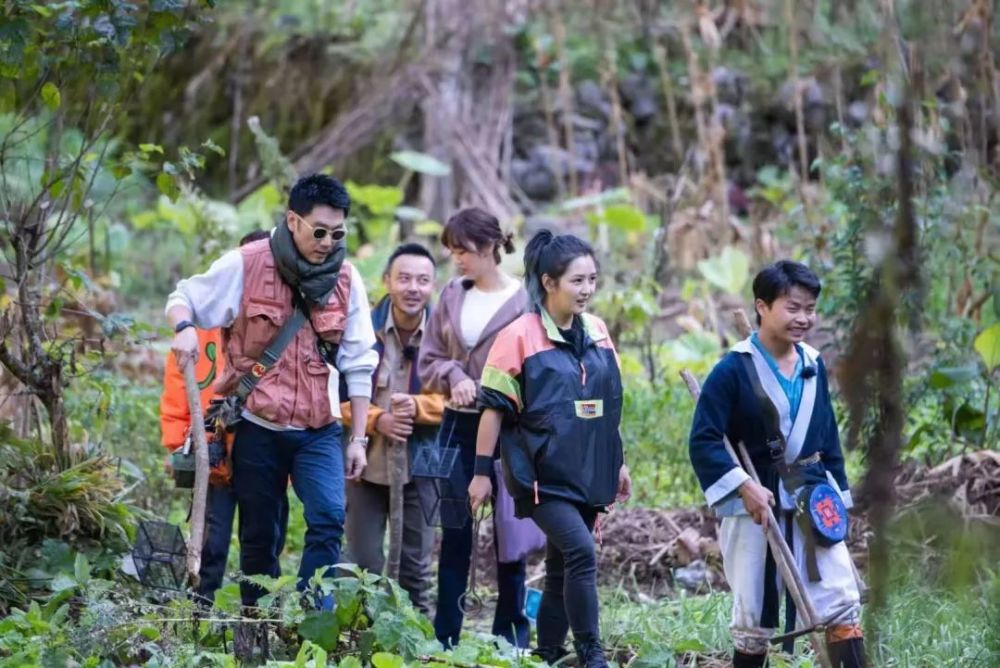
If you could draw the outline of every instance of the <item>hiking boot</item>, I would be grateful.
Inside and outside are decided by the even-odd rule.
[[[596,637],[587,635],[579,638],[574,638],[574,647],[578,658],[579,668],[608,668],[608,664],[605,658],[602,646],[599,639]]]
[[[551,646],[539,647],[532,651],[532,655],[539,657],[551,666],[556,664],[569,655],[569,652],[561,645],[559,646]]]

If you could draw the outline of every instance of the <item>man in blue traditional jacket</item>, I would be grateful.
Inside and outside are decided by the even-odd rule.
[[[852,504],[825,367],[817,351],[803,342],[816,320],[816,303],[822,286],[816,275],[800,262],[780,261],[757,274],[753,286],[759,331],[733,346],[709,374],[697,405],[689,441],[691,459],[709,505],[722,517],[720,537],[725,573],[734,597],[731,625],[735,668],[766,666],[769,641],[778,625],[781,582],[761,525],[768,521],[767,507],[775,505],[775,516],[794,554],[797,567],[820,620],[828,621],[827,643],[834,666],[848,668],[865,665],[860,618],[860,595],[843,535],[830,535],[822,514],[796,513],[796,500],[812,499],[819,510],[830,510],[829,518],[843,534],[846,511]],[[756,484],[725,449],[724,436],[733,444],[744,443],[762,482]],[[789,599],[786,603],[786,628],[795,625],[795,610]],[[821,499],[823,489],[833,498]]]

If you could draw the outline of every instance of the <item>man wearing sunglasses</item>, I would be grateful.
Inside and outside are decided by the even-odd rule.
[[[225,327],[223,343],[227,366],[217,388],[221,396],[232,396],[249,375],[257,379],[242,405],[241,420],[236,422],[233,452],[233,485],[240,511],[240,568],[243,574],[277,576],[282,502],[289,476],[303,505],[307,529],[299,573],[301,590],[317,569],[339,563],[345,511],[345,479],[358,480],[366,465],[365,419],[354,422],[346,448],[341,441],[339,375],[343,378],[353,415],[366,416],[378,357],[368,302],[361,275],[346,259],[345,222],[351,201],[340,181],[318,173],[301,179],[291,189],[285,219],[264,239],[225,253],[204,273],[180,281],[167,301],[166,314],[175,332],[172,349],[180,365],[197,358],[197,328]],[[306,322],[296,330],[271,366],[264,354],[298,308],[307,314]],[[265,591],[244,581],[240,591],[244,606],[254,606]],[[317,603],[328,608],[333,601],[316,598]]]

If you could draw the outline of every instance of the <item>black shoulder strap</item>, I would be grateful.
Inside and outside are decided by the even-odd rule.
[[[780,416],[774,404],[764,390],[751,355],[740,353],[740,359],[752,385],[760,407],[762,417],[767,434],[768,446],[774,460],[783,462],[785,447],[785,439],[780,428]]]
[[[252,366],[250,371],[244,374],[240,379],[235,395],[240,403],[244,402],[261,378],[272,368],[291,341],[308,319],[307,308],[302,299],[296,299],[292,316],[286,321],[262,354],[259,360]]]

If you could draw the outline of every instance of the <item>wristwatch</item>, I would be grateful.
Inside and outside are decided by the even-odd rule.
[[[188,320],[183,320],[177,324],[174,329],[175,333],[179,333],[185,329],[191,327],[195,327],[195,325],[192,321]]]
[[[365,450],[368,447],[369,439],[367,436],[352,436],[349,441],[349,445],[352,445],[356,443],[361,445]]]

